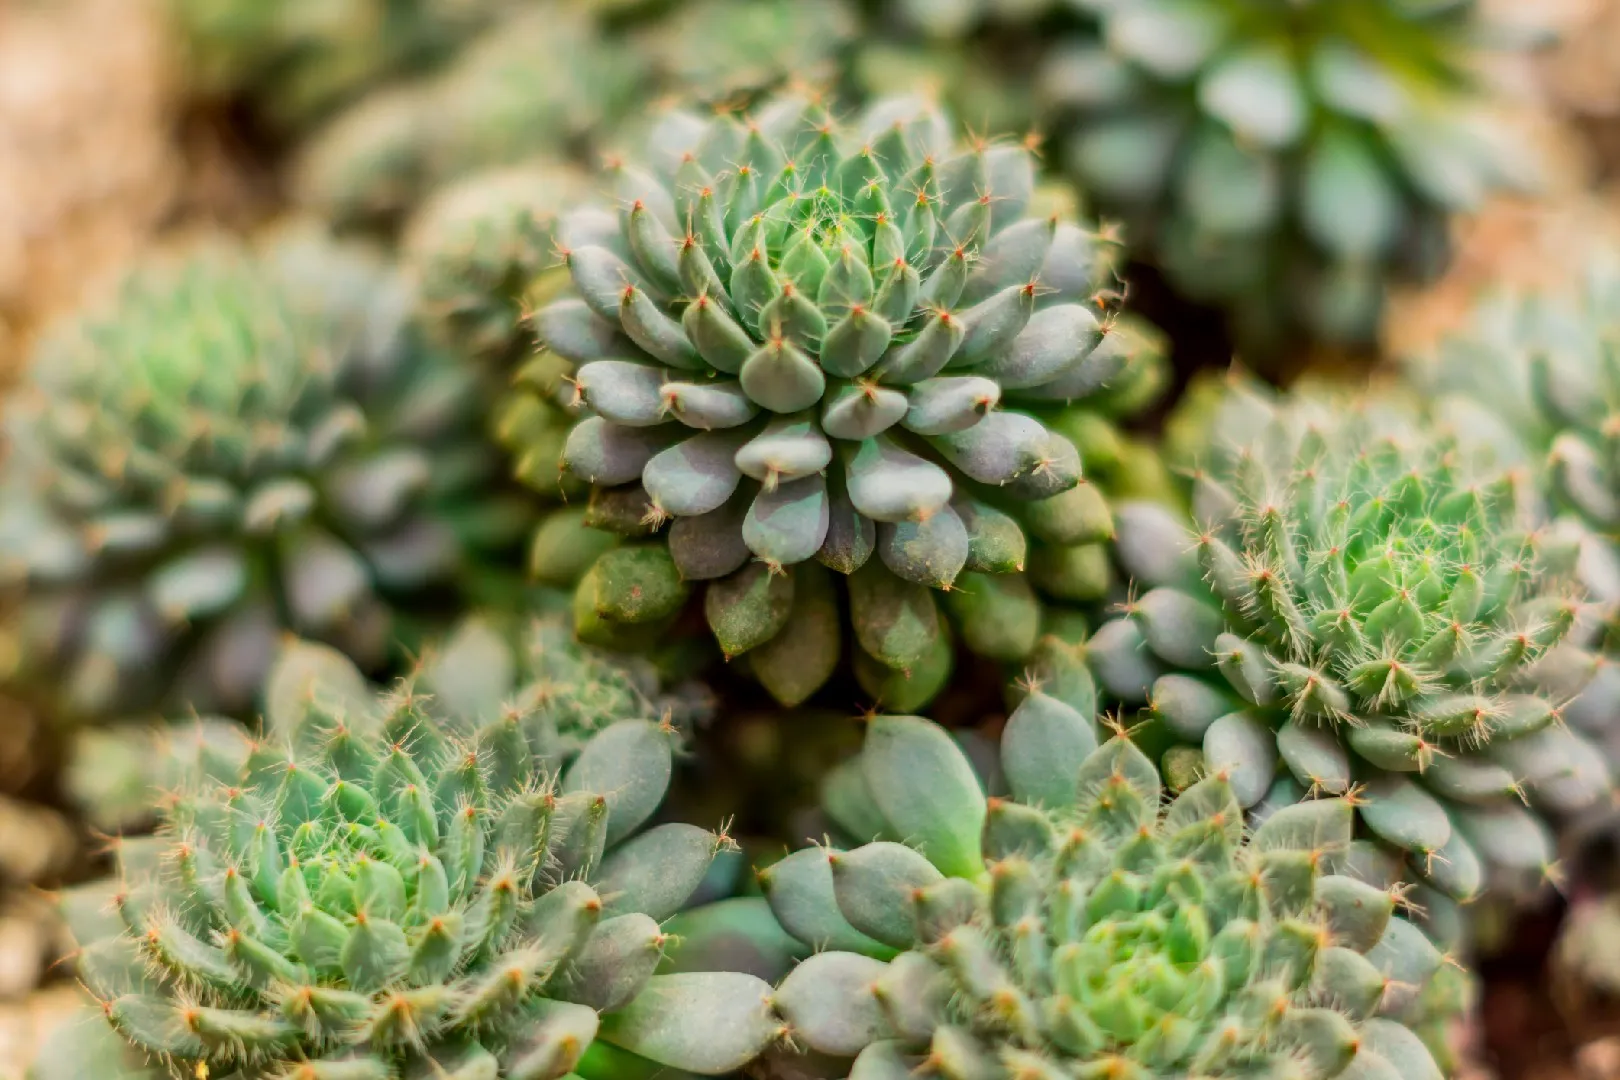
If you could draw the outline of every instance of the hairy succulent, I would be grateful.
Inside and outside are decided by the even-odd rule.
[[[1124,217],[1133,238],[1185,296],[1226,308],[1251,362],[1270,361],[1280,346],[1297,335],[1355,344],[1373,342],[1387,280],[1435,274],[1445,257],[1447,215],[1475,208],[1489,189],[1521,179],[1508,171],[1508,155],[1486,118],[1472,62],[1487,34],[1475,2],[1415,3],[1404,0],[1315,0],[1282,9],[1266,0],[1080,0],[1099,25],[1059,45],[1045,62],[1039,81],[1061,143],[1061,161],[1096,197],[1102,210]]]
[[[98,1080],[169,1080],[162,1066],[148,1061],[133,1051],[106,1023],[100,1012],[91,1005],[87,1004],[63,1018],[46,1032],[38,1044],[34,1059],[23,1074],[24,1080],[81,1080],[85,1077],[94,1077]]]
[[[923,1068],[954,1080],[994,1075],[1063,1076],[1095,1080],[1286,1077],[1440,1080],[1442,1074],[1417,1031],[1457,1014],[1467,991],[1420,929],[1396,913],[1401,894],[1354,876],[1352,804],[1332,797],[1280,809],[1250,834],[1230,779],[1209,775],[1161,806],[1161,779],[1153,764],[1121,733],[1099,746],[1091,719],[1039,693],[1014,712],[1000,738],[999,766],[1010,793],[988,799],[965,754],[942,728],[916,717],[878,717],[854,768],[828,790],[827,809],[865,844],[849,850],[807,848],[760,873],[767,898],[788,931],[821,949],[781,981],[774,999],[797,1044],[854,1061],[851,1076],[900,1078]],[[1444,1000],[1426,992],[1438,981],[1451,985]]]
[[[1017,660],[1034,644],[1040,615],[1023,569],[1029,547],[1022,520],[1040,540],[1072,543],[1106,536],[1106,503],[1080,476],[1080,452],[1060,427],[1070,405],[1100,398],[1148,364],[1135,335],[1114,332],[1106,242],[1058,216],[1025,215],[1035,192],[1030,150],[1004,141],[954,147],[946,117],[914,99],[884,99],[845,125],[808,99],[785,96],[747,118],[670,116],[650,135],[650,161],[610,168],[611,204],[567,215],[558,226],[576,294],[539,310],[535,321],[547,352],[529,367],[538,393],[577,411],[561,455],[566,473],[593,486],[584,522],[641,541],[610,550],[587,571],[576,594],[580,634],[613,641],[659,633],[686,601],[690,582],[706,583],[705,613],[726,655],[749,654],[754,674],[783,702],[800,702],[831,674],[842,648],[831,570],[847,580],[861,680],[887,703],[924,701],[949,673],[951,645],[934,596],[943,596],[975,650]],[[536,409],[510,431],[524,476],[542,475],[559,433]]]
[[[1432,398],[1436,415],[1508,466],[1534,474],[1548,501],[1546,511],[1569,542],[1578,545],[1577,575],[1593,602],[1574,632],[1578,641],[1601,647],[1596,674],[1583,692],[1562,711],[1570,726],[1602,747],[1611,768],[1620,768],[1620,728],[1614,723],[1614,703],[1620,691],[1620,668],[1614,661],[1617,644],[1616,617],[1620,609],[1620,474],[1614,451],[1620,413],[1620,367],[1615,363],[1614,342],[1620,331],[1620,259],[1606,251],[1581,267],[1581,286],[1555,296],[1500,291],[1483,299],[1467,323],[1440,344],[1432,355],[1412,358],[1406,372]],[[1613,831],[1607,813],[1595,815],[1602,832]]]
[[[1117,701],[1142,706],[1160,733],[1181,743],[1163,758],[1173,787],[1209,770],[1226,775],[1241,805],[1266,812],[1316,792],[1353,797],[1360,825],[1443,896],[1466,899],[1487,883],[1508,895],[1542,884],[1555,857],[1547,821],[1607,799],[1612,780],[1591,746],[1562,722],[1561,710],[1592,674],[1595,661],[1570,638],[1583,606],[1570,545],[1538,523],[1523,474],[1497,470],[1442,425],[1420,421],[1395,398],[1298,397],[1276,402],[1257,389],[1234,388],[1213,408],[1191,492],[1196,529],[1144,517],[1120,532],[1120,551],[1183,549],[1182,557],[1140,561],[1139,592],[1086,645],[1102,687]]]
[[[135,711],[164,700],[184,700],[202,709],[250,704],[284,629],[333,642],[367,664],[378,662],[395,634],[392,615],[454,583],[482,545],[510,543],[523,530],[523,509],[498,493],[498,456],[479,431],[478,387],[472,375],[417,343],[405,327],[410,301],[398,282],[365,254],[298,231],[251,252],[224,240],[146,262],[106,310],[88,312],[39,345],[23,388],[8,403],[5,430],[9,453],[0,485],[0,573],[26,591],[17,621],[21,674],[50,673],[70,707],[88,712]]]
[[[1469,320],[1441,342],[1432,355],[1410,358],[1405,373],[1433,400],[1436,414],[1509,467],[1531,468],[1545,481],[1551,516],[1584,525],[1581,578],[1595,599],[1608,606],[1620,602],[1620,555],[1614,553],[1614,537],[1620,529],[1620,475],[1612,448],[1620,425],[1620,372],[1612,347],[1620,328],[1620,253],[1604,251],[1581,267],[1581,286],[1558,295],[1500,290],[1483,298]]]
[[[683,909],[728,839],[686,823],[647,826],[662,800],[673,768],[676,730],[632,707],[590,736],[573,740],[545,694],[522,690],[494,717],[456,710],[457,695],[433,696],[408,680],[388,695],[356,694],[359,674],[327,654],[296,659],[299,672],[270,703],[261,737],[209,744],[160,801],[164,823],[155,836],[117,842],[117,879],[74,889],[63,904],[77,940],[79,974],[112,1026],[135,1051],[188,1077],[404,1080],[428,1075],[521,1080],[645,1075],[660,1068],[712,1075],[737,1069],[778,1038],[767,982],[743,972],[655,973],[668,938],[659,924]]]

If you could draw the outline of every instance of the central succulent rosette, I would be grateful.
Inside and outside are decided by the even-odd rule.
[[[834,1057],[854,1057],[851,1076],[899,1078],[924,1070],[955,1079],[984,1076],[1075,1077],[1087,1080],[1284,1077],[1438,1080],[1441,1074],[1420,1034],[1458,1014],[1465,988],[1448,976],[1440,951],[1397,911],[1399,891],[1356,877],[1351,805],[1336,797],[1282,809],[1250,834],[1230,782],[1211,775],[1161,806],[1161,779],[1151,761],[1122,736],[1098,746],[1091,718],[1046,695],[1032,694],[1011,717],[1001,737],[999,777],[1012,790],[988,799],[965,754],[943,729],[913,716],[875,719],[861,755],[829,787],[824,806],[845,834],[870,841],[852,849],[809,848],[761,871],[762,887],[786,930],[822,950],[793,969],[774,998],[797,1042]]]
[[[1133,338],[1113,332],[1107,246],[1074,222],[1028,213],[1035,191],[1031,148],[1006,141],[956,146],[945,116],[909,98],[880,101],[849,125],[834,121],[817,103],[790,97],[770,102],[749,119],[670,117],[652,135],[649,167],[613,166],[613,206],[574,213],[558,229],[576,294],[540,310],[536,319],[543,345],[575,368],[550,384],[580,413],[561,455],[567,472],[593,486],[591,522],[629,536],[667,529],[666,556],[640,556],[640,573],[660,580],[711,581],[709,620],[728,655],[755,650],[754,670],[783,699],[800,700],[829,674],[838,654],[837,616],[817,565],[850,577],[852,617],[863,654],[881,671],[948,670],[949,654],[930,590],[961,590],[1025,625],[1002,650],[1015,658],[1033,645],[1037,617],[1027,584],[994,580],[1023,570],[1027,543],[1018,515],[1040,506],[1044,523],[1096,519],[1097,493],[1083,486],[1077,446],[1036,414],[1098,393],[1130,366]],[[662,589],[659,603],[625,603],[610,575],[587,576],[577,616],[585,633],[602,623],[658,623],[685,599],[684,587]],[[794,639],[797,665],[813,672],[783,673],[763,645]]]

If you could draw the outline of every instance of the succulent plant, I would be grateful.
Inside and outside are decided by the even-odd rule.
[[[1000,739],[999,771],[1011,792],[988,799],[966,755],[943,729],[916,716],[875,718],[856,766],[828,791],[828,810],[865,844],[845,851],[821,846],[797,852],[760,873],[767,898],[789,932],[821,949],[782,980],[773,999],[799,1046],[854,1061],[851,1076],[903,1077],[921,1067],[951,1078],[1014,1075],[1140,1080],[1171,1077],[1290,1077],[1437,1080],[1443,1075],[1415,1029],[1457,1014],[1466,988],[1445,976],[1446,957],[1397,910],[1401,894],[1354,877],[1351,803],[1331,797],[1280,809],[1251,833],[1229,777],[1210,774],[1161,806],[1161,779],[1154,765],[1121,733],[1100,745],[1090,717],[1037,693],[1009,719]],[[1424,993],[1439,980],[1452,987],[1443,1001]]]
[[[294,129],[309,124],[365,89],[390,76],[431,66],[491,19],[508,0],[285,0],[270,5],[251,0],[165,0],[165,8],[181,51],[185,78],[194,93],[213,98],[245,98],[256,112],[283,128]]]
[[[1431,355],[1410,358],[1406,373],[1432,400],[1435,413],[1507,467],[1528,471],[1547,496],[1546,512],[1567,541],[1577,545],[1576,573],[1592,601],[1573,633],[1577,641],[1600,647],[1595,674],[1585,690],[1562,711],[1570,726],[1600,746],[1611,768],[1620,768],[1620,727],[1614,720],[1620,674],[1614,658],[1620,642],[1615,618],[1620,611],[1620,550],[1615,545],[1620,516],[1620,477],[1613,452],[1620,402],[1620,376],[1611,345],[1620,327],[1620,261],[1612,250],[1603,250],[1577,268],[1580,285],[1555,294],[1500,290],[1483,298],[1465,326],[1441,342]],[[1596,814],[1599,832],[1612,832],[1611,814]]]
[[[498,371],[532,345],[524,322],[548,276],[567,281],[556,252],[554,232],[558,213],[577,200],[584,184],[583,176],[571,167],[532,163],[479,172],[434,192],[412,217],[403,239],[404,260],[417,280],[421,320],[435,340]]]
[[[473,554],[521,535],[525,511],[499,493],[498,456],[480,433],[478,386],[472,374],[416,342],[405,326],[410,297],[367,253],[294,230],[253,251],[223,239],[152,258],[136,270],[108,309],[88,311],[39,345],[24,387],[9,403],[5,423],[9,451],[0,503],[0,572],[24,587],[15,673],[53,681],[75,711],[132,713],[165,700],[232,709],[251,703],[284,628],[336,643],[368,665],[380,661],[396,632],[392,611],[426,603],[471,566]]]
[[[790,79],[813,84],[829,80],[844,49],[857,37],[858,19],[846,0],[827,0],[809,5],[797,0],[700,0],[674,7],[666,17],[645,19],[631,29],[627,40],[651,71],[658,87],[676,93],[686,102],[723,101],[734,95],[756,93]]]
[[[561,462],[572,477],[593,485],[583,522],[640,541],[613,548],[587,571],[575,595],[581,636],[619,642],[658,635],[700,582],[709,623],[728,657],[748,653],[753,672],[780,701],[799,703],[834,671],[843,639],[830,569],[847,580],[859,675],[869,691],[891,705],[926,700],[950,671],[951,642],[935,597],[942,596],[972,648],[999,659],[1018,660],[1034,645],[1040,613],[1022,570],[1029,547],[1023,523],[1042,540],[1102,539],[1107,505],[1080,477],[1080,453],[1059,426],[1070,405],[1100,399],[1152,361],[1113,325],[1108,242],[1058,215],[1025,214],[1035,192],[1030,149],[1012,141],[954,146],[946,116],[916,99],[884,99],[845,125],[807,97],[779,96],[747,118],[670,115],[653,133],[644,165],[615,163],[605,184],[619,211],[591,207],[564,217],[558,228],[576,292],[535,315],[546,354],[529,366],[537,393],[582,413],[567,432]],[[560,430],[537,423],[507,429],[525,476],[543,478]]]
[[[1561,711],[1594,671],[1596,661],[1570,638],[1584,603],[1571,571],[1575,553],[1556,531],[1540,527],[1524,474],[1501,470],[1394,396],[1300,395],[1276,401],[1257,388],[1234,387],[1211,409],[1192,491],[1194,529],[1163,517],[1134,519],[1120,530],[1119,551],[1133,553],[1138,590],[1085,646],[1100,683],[1113,700],[1143,708],[1157,730],[1180,743],[1163,758],[1167,781],[1180,788],[1205,771],[1225,775],[1241,804],[1263,814],[1317,792],[1353,798],[1360,826],[1436,890],[1436,898],[1469,898],[1487,883],[1506,896],[1537,887],[1550,874],[1554,853],[1549,821],[1607,799],[1612,781],[1595,749],[1562,722]]]
[[[384,219],[404,213],[435,188],[479,171],[540,159],[561,163],[607,134],[624,112],[641,82],[640,74],[620,61],[610,37],[580,5],[548,0],[515,8],[464,46],[444,69],[370,96],[333,118],[300,152],[293,179],[298,202],[336,221]]]
[[[159,800],[164,822],[155,836],[117,842],[117,879],[73,889],[63,903],[77,942],[79,975],[118,1034],[138,1053],[186,1076],[308,1078],[482,1077],[507,1080],[639,1076],[660,1069],[711,1075],[738,1069],[779,1037],[767,982],[744,972],[655,973],[668,939],[659,924],[684,908],[728,838],[681,822],[646,827],[666,794],[679,738],[674,727],[647,716],[645,699],[630,700],[612,721],[579,738],[538,681],[496,711],[462,711],[462,692],[486,697],[501,687],[465,682],[469,670],[447,655],[437,696],[409,679],[383,696],[365,691],[358,672],[329,651],[298,655],[269,699],[263,734],[233,746],[212,741]]]
[[[1603,249],[1581,265],[1578,286],[1558,293],[1500,290],[1484,295],[1469,320],[1428,355],[1407,358],[1406,375],[1433,400],[1435,413],[1505,464],[1544,472],[1550,497],[1549,513],[1579,519],[1592,537],[1612,536],[1620,519],[1614,507],[1620,482],[1609,448],[1617,428],[1609,416],[1620,410],[1620,376],[1611,353],[1611,341],[1620,328],[1620,252]],[[1620,572],[1605,565],[1615,557],[1591,553],[1582,575],[1590,589],[1604,602],[1620,601]]]
[[[415,665],[414,685],[432,696],[436,709],[480,723],[493,721],[515,705],[524,709],[529,722],[547,730],[553,756],[570,758],[594,735],[622,718],[657,719],[687,733],[708,720],[714,710],[711,691],[693,679],[670,683],[646,657],[609,655],[576,642],[566,619],[555,614],[529,618],[518,631],[497,617],[467,616],[440,642],[432,643]],[[138,722],[75,731],[62,787],[90,825],[107,834],[131,834],[151,825],[157,810],[150,792],[172,789],[212,756],[231,753],[245,737],[240,724],[223,718],[200,717],[170,726]],[[318,678],[324,694],[339,697],[348,709],[368,709],[372,692],[361,672],[343,655],[327,646],[291,639],[282,646],[264,682],[262,700],[273,716],[292,712],[312,679]]]
[[[345,222],[391,222],[440,186],[485,170],[533,162],[593,161],[606,148],[641,137],[633,104],[667,93],[693,104],[755,93],[792,77],[814,79],[833,75],[833,61],[853,38],[857,22],[842,0],[805,4],[792,0],[714,0],[619,13],[565,0],[544,0],[516,7],[459,50],[445,69],[366,97],[333,119],[301,151],[293,173],[297,201],[326,217]]]
[[[976,36],[938,41],[918,40],[914,34],[900,33],[885,37],[866,35],[850,58],[846,79],[850,95],[858,101],[919,92],[945,104],[951,113],[975,131],[1012,131],[1028,124],[1037,113],[1026,67],[1035,60],[1034,42],[1022,36],[985,40]]]
[[[1508,169],[1509,155],[1487,117],[1473,55],[1492,36],[1474,0],[1425,4],[1402,0],[1318,0],[1281,9],[1267,0],[1079,0],[1095,16],[1098,30],[1078,33],[1054,49],[1038,77],[1065,165],[1096,198],[1101,210],[1123,216],[1132,236],[1183,295],[1227,308],[1250,363],[1265,362],[1297,335],[1360,345],[1373,342],[1387,280],[1424,277],[1437,272],[1445,256],[1447,215],[1475,208],[1491,188],[1528,179]]]
[[[85,1077],[94,1077],[98,1080],[167,1080],[164,1068],[145,1060],[143,1055],[138,1055],[108,1026],[98,1010],[88,1004],[61,1019],[46,1032],[24,1074],[24,1080],[81,1080]]]
[[[944,40],[968,37],[988,22],[1017,23],[1028,22],[1063,6],[1058,0],[900,0],[892,4],[885,4],[880,0],[869,0],[869,6],[902,30],[916,33],[927,39]]]

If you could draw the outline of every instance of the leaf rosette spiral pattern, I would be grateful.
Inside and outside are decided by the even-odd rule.
[[[1476,208],[1493,189],[1523,182],[1488,116],[1475,58],[1484,44],[1503,41],[1474,2],[1413,3],[1408,0],[1313,0],[1283,8],[1262,0],[1081,0],[1099,26],[1059,45],[1045,61],[1040,82],[1062,140],[1064,162],[1110,213],[1117,213],[1181,293],[1227,309],[1250,362],[1260,363],[1300,333],[1319,340],[1368,343],[1375,338],[1386,282],[1437,274],[1447,254],[1447,217]]]
[[[586,575],[576,616],[583,632],[618,623],[659,624],[686,598],[684,582],[708,582],[709,620],[726,654],[752,653],[753,669],[782,700],[799,701],[828,675],[839,654],[838,621],[824,567],[848,576],[852,615],[869,688],[925,668],[935,688],[949,667],[949,649],[931,589],[989,599],[1019,631],[995,647],[1014,658],[1032,647],[1039,616],[1022,570],[1028,542],[1018,516],[1038,504],[1054,522],[1082,518],[1101,500],[1081,484],[1079,451],[1041,415],[1097,394],[1133,367],[1137,337],[1113,332],[1107,243],[1062,218],[1027,213],[1036,194],[1030,149],[1007,141],[954,146],[947,118],[913,99],[883,99],[846,125],[803,97],[771,100],[749,118],[670,116],[650,136],[647,162],[612,166],[613,204],[564,217],[558,232],[577,295],[545,307],[535,317],[543,344],[575,370],[535,367],[581,416],[568,432],[562,458],[568,473],[594,486],[587,523],[631,537],[667,530],[667,544],[614,553],[671,587],[630,613],[612,574]],[[813,660],[811,676],[781,669],[790,639]]]
[[[1542,522],[1526,473],[1498,469],[1443,424],[1426,423],[1394,397],[1310,396],[1275,401],[1261,390],[1236,386],[1213,405],[1192,486],[1194,527],[1184,534],[1187,556],[1164,566],[1087,645],[1092,665],[1112,698],[1138,706],[1182,746],[1164,760],[1173,783],[1183,783],[1200,769],[1224,770],[1245,807],[1284,805],[1313,792],[1353,797],[1361,825],[1442,894],[1465,899],[1489,883],[1511,891],[1540,885],[1555,858],[1549,821],[1605,798],[1612,782],[1594,748],[1563,722],[1562,711],[1596,666],[1571,635],[1584,610],[1571,543]],[[1165,518],[1121,535],[1120,547],[1169,545],[1184,527]]]
[[[1281,809],[1250,834],[1231,783],[1211,775],[1161,806],[1161,779],[1152,763],[1122,735],[1099,745],[1092,720],[1037,692],[1010,717],[999,744],[1006,794],[988,798],[961,748],[941,728],[915,717],[881,717],[872,723],[863,753],[828,792],[826,808],[847,834],[874,839],[850,850],[808,848],[761,872],[766,895],[788,931],[822,948],[781,982],[774,999],[797,1040],[823,1053],[854,1058],[851,1076],[900,1078],[922,1068],[956,1080],[982,1076],[1067,1076],[1095,1080],[1272,1077],[1438,1080],[1441,1073],[1416,1030],[1458,1011],[1463,993],[1439,951],[1398,912],[1397,892],[1360,880],[1351,869],[1353,810],[1344,799],[1330,798]],[[1437,980],[1452,984],[1444,1003],[1419,993]]]
[[[157,835],[117,842],[118,879],[76,888],[65,897],[68,920],[80,944],[78,971],[112,1027],[140,1057],[167,1063],[177,1075],[308,1080],[400,1080],[433,1077],[533,1080],[735,1071],[780,1034],[764,980],[735,971],[657,973],[670,940],[661,927],[697,891],[727,838],[686,823],[651,824],[671,776],[677,737],[670,725],[630,712],[580,740],[541,694],[519,693],[493,718],[462,713],[408,681],[381,697],[366,690],[358,672],[330,651],[294,654],[273,697],[264,734],[257,739],[209,737],[160,801],[164,821]]]
[[[369,665],[379,662],[394,633],[393,613],[457,583],[473,552],[513,541],[525,525],[525,510],[493,489],[499,458],[479,433],[477,384],[473,376],[416,342],[405,325],[411,302],[399,283],[365,253],[295,229],[254,252],[221,240],[143,265],[107,310],[88,312],[39,345],[23,390],[8,404],[4,507],[0,512],[0,570],[25,593],[18,626],[24,663],[46,662],[69,706],[83,711],[129,710],[180,698],[200,708],[241,708],[252,701],[284,629],[333,642]]]

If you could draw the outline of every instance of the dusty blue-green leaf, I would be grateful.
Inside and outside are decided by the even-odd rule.
[[[1240,804],[1246,807],[1252,806],[1264,796],[1271,783],[1277,765],[1277,749],[1274,731],[1257,715],[1250,712],[1233,712],[1214,721],[1204,734],[1203,747],[1207,766],[1211,774],[1225,776]]]
[[[821,952],[800,963],[777,988],[773,1002],[795,1034],[811,1050],[840,1057],[852,1057],[874,1041],[891,1033],[884,1010],[874,993],[874,985],[886,970],[886,962],[849,952]]]
[[[878,552],[885,565],[899,577],[932,588],[945,589],[954,582],[966,563],[969,553],[969,539],[964,523],[948,504],[935,513],[919,521],[905,521],[894,524],[883,522],[878,529]]]
[[[773,567],[796,564],[809,559],[821,549],[830,527],[830,507],[825,480],[819,474],[781,483],[773,489],[761,491],[749,506],[742,528],[744,542],[755,555]]]
[[[1306,128],[1309,108],[1300,76],[1287,53],[1279,48],[1257,47],[1228,55],[1211,67],[1201,79],[1198,88],[1199,102],[1206,112],[1226,122],[1239,136],[1267,147],[1279,148],[1293,145]]]
[[[885,436],[878,436],[850,449],[840,447],[849,498],[855,509],[875,521],[897,522],[917,519],[938,512],[950,499],[952,492],[951,476],[938,466],[905,450]]]
[[[653,455],[646,463],[640,474],[642,485],[654,505],[677,517],[692,517],[720,510],[736,491],[742,475],[735,461],[739,451],[740,438],[732,432],[705,432],[693,435]]]
[[[718,1075],[736,1071],[762,1053],[780,1035],[780,1021],[772,1014],[770,985],[755,976],[736,972],[695,972],[653,976],[639,995],[621,1010],[602,1016],[600,1038],[664,1066],[704,1075]]]
[[[918,717],[885,716],[871,721],[860,759],[866,785],[892,831],[916,847],[945,874],[973,879],[984,871],[978,845],[985,814],[985,795],[966,757],[940,726]]]

